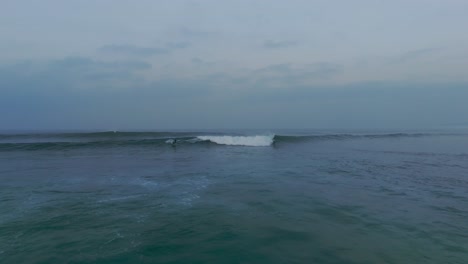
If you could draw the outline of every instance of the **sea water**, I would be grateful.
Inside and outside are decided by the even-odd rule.
[[[468,263],[468,134],[460,132],[343,131],[155,132],[110,132],[88,133],[0,133],[0,263]]]

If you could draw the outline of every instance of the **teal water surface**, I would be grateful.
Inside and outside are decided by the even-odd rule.
[[[317,133],[301,131],[297,133],[283,134],[263,133],[240,137],[243,133],[155,133],[94,133],[0,134],[0,263],[468,263],[468,135],[453,133]],[[179,139],[173,145],[171,139]]]

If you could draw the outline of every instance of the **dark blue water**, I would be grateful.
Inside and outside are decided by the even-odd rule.
[[[246,133],[193,133],[189,132],[97,133],[1,134],[0,140],[0,263],[468,263],[468,135],[463,133],[429,132],[407,133],[357,133],[300,131],[279,133],[247,133],[249,137],[238,137]]]

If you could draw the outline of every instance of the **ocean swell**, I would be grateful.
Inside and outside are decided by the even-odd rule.
[[[360,140],[391,139],[407,138],[411,137],[448,136],[452,135],[463,136],[468,136],[468,134],[442,134],[420,133],[398,133],[376,134],[327,134],[305,135],[274,135],[276,134],[252,135],[201,134],[196,132],[190,133],[167,132],[161,133],[157,132],[131,133],[115,133],[102,133],[110,136],[102,137],[98,137],[94,134],[83,133],[69,134],[46,134],[0,135],[0,151],[11,151],[66,150],[88,148],[110,148],[135,147],[145,147],[150,148],[167,146],[168,145],[185,147],[192,146],[205,146],[213,144],[225,146],[238,146],[261,147],[271,146],[276,143],[279,146],[292,143],[299,144],[306,142],[329,141]]]

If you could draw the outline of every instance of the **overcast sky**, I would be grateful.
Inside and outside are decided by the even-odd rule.
[[[146,129],[165,130],[171,129],[260,128],[434,128],[468,124],[468,0],[341,0],[302,0],[281,1],[277,0],[193,1],[51,0],[21,1],[3,0],[0,9],[0,129],[95,129],[128,130]]]

